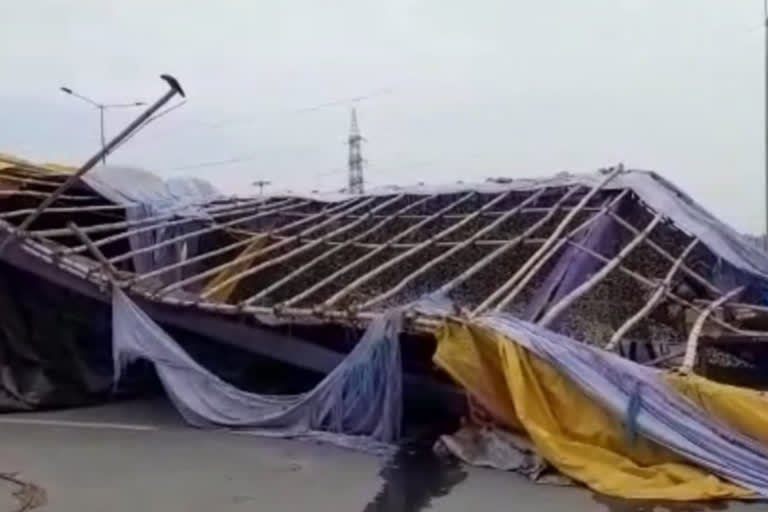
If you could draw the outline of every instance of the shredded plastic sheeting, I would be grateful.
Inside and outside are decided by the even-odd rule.
[[[311,391],[295,395],[266,395],[244,392],[217,377],[193,360],[174,340],[119,289],[113,290],[113,349],[115,382],[119,381],[122,370],[132,361],[142,358],[153,363],[164,388],[177,409],[188,423],[200,427],[235,428],[266,436],[311,438],[369,452],[388,452],[391,444],[399,439],[402,415],[402,373],[398,336],[401,329],[402,313],[394,311],[371,323],[362,338],[348,356]]]
[[[526,476],[532,480],[539,481],[548,465],[527,437],[494,427],[478,427],[471,425],[465,425],[452,435],[441,435],[435,446],[435,451],[439,453],[449,453],[465,463],[476,466],[516,472]],[[555,475],[546,475],[543,483],[553,483]],[[565,483],[561,476],[558,483]]]

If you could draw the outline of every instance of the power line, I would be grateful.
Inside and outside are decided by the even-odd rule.
[[[278,112],[280,114],[291,113],[296,114],[312,112],[335,106],[344,106],[357,103],[366,100],[390,94],[394,92],[394,88],[388,87],[373,90],[366,94],[352,97],[345,98],[318,104],[312,106]],[[260,115],[256,114],[243,117],[226,119],[219,121],[215,121],[211,123],[207,123],[208,128],[214,129],[226,126],[245,124],[249,124],[260,121],[263,119]]]
[[[327,102],[308,107],[286,111],[289,113],[302,113],[315,111],[330,107],[356,104],[362,101],[389,94],[395,91],[393,87],[387,87],[373,90],[366,94]],[[232,165],[255,160],[261,157],[262,153],[246,153],[248,154],[234,156],[227,158],[186,164],[164,169],[167,171],[175,171],[196,169],[212,167]],[[244,124],[255,122],[262,118],[252,116],[244,118],[224,120],[219,122],[211,123],[207,123],[206,127],[210,129],[214,129],[229,125]],[[163,112],[155,117],[159,117],[168,112]],[[155,119],[150,119],[147,123]]]
[[[325,108],[335,106],[344,106],[358,103],[361,101],[366,100],[385,95],[390,94],[395,91],[393,88],[384,88],[373,91],[369,94],[325,103],[314,106],[296,110],[294,113],[300,113],[316,111]]]
[[[279,148],[285,151],[291,151],[297,153],[305,152],[315,150],[322,145],[307,146],[291,148],[276,146],[265,148],[256,153],[252,152],[223,159],[190,163],[163,169],[167,171],[173,171],[194,169],[212,167],[231,165],[252,161],[264,157],[264,150]]]
[[[113,151],[121,147],[131,139],[148,125],[158,119],[183,106],[187,103],[186,98],[178,103],[160,112],[149,118],[143,123],[133,132],[116,146]]]

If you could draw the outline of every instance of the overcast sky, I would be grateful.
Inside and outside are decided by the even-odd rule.
[[[156,76],[165,72],[176,75],[188,92],[189,103],[146,128],[113,156],[112,162],[144,167],[166,176],[190,174],[205,178],[227,192],[247,192],[253,179],[271,179],[280,188],[328,190],[344,187],[349,105],[315,106],[373,93],[358,105],[369,184],[431,182],[482,179],[488,176],[535,177],[566,170],[587,171],[620,162],[632,167],[658,170],[727,221],[746,231],[763,230],[762,0],[443,0],[413,1],[233,0],[216,2],[191,0],[93,0],[0,2],[0,150],[38,160],[80,163],[98,147],[98,115],[91,107],[57,91],[63,84],[103,102],[153,101],[166,87]],[[107,131],[112,134],[137,112],[109,112]]]

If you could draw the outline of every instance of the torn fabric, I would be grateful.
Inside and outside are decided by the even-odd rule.
[[[153,363],[164,388],[175,406],[188,423],[200,427],[222,427],[244,429],[256,434],[281,437],[303,437],[328,441],[338,445],[375,452],[386,451],[389,444],[399,439],[402,413],[402,374],[398,336],[401,328],[402,316],[400,312],[392,312],[371,323],[362,338],[348,356],[311,391],[295,395],[265,395],[245,392],[220,379],[193,360],[174,340],[119,289],[113,290],[113,351],[116,383],[122,371],[132,360],[145,359]]]
[[[448,453],[467,464],[519,473],[538,483],[557,485],[569,485],[573,482],[563,475],[553,471],[528,438],[500,428],[467,424],[453,434],[440,436],[434,448],[438,454]]]

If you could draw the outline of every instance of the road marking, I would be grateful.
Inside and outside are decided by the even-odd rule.
[[[0,417],[0,424],[36,425],[47,426],[56,426],[77,428],[110,429],[140,431],[155,431],[160,429],[158,427],[149,425],[116,423],[98,422],[69,421],[67,420],[53,420],[29,418],[4,418]]]

